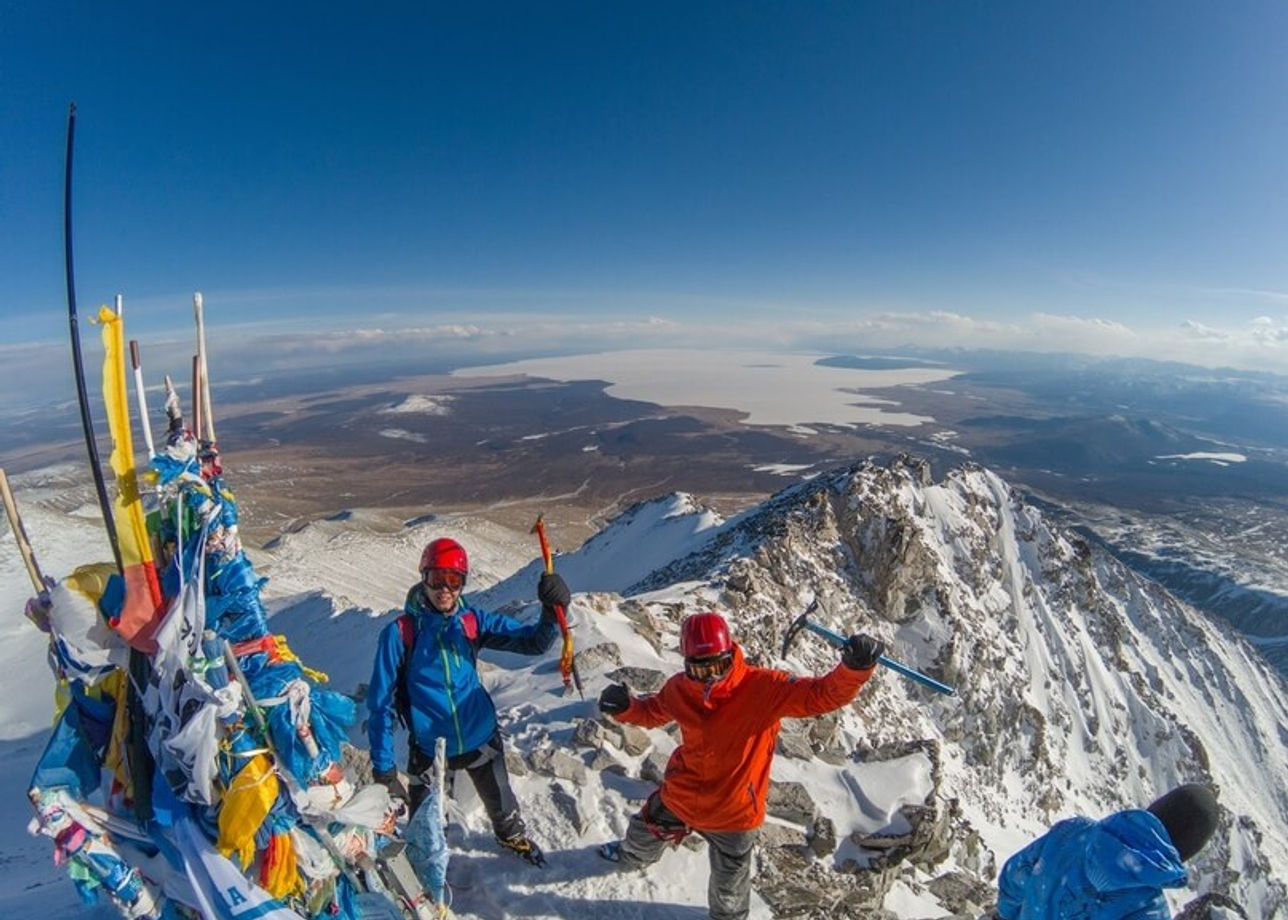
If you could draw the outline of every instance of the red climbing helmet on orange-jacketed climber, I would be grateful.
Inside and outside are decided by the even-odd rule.
[[[709,611],[690,615],[683,621],[681,629],[681,653],[686,659],[695,658],[705,658],[724,654],[732,651],[733,645],[727,623],[721,615],[715,612]]]

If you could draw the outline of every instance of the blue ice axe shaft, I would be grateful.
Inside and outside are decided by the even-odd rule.
[[[879,664],[940,693],[948,695],[955,695],[954,689],[884,655],[880,655],[877,660]],[[834,631],[803,617],[800,624],[810,631],[820,636],[836,647],[840,647],[846,645],[847,639]]]

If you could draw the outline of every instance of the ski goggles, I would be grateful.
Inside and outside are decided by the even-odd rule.
[[[460,591],[464,586],[466,579],[465,573],[452,569],[428,569],[424,575],[424,582],[431,590],[438,590],[446,588],[452,591]]]
[[[685,675],[693,680],[703,682],[713,682],[722,678],[728,673],[732,665],[733,656],[732,652],[726,652],[718,655],[699,658],[685,658]]]

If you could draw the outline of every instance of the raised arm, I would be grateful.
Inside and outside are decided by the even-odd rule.
[[[507,616],[476,611],[480,628],[480,642],[483,647],[529,655],[542,654],[550,648],[559,632],[558,619],[555,607],[566,609],[571,599],[571,594],[562,577],[555,573],[545,573],[540,579],[537,592],[542,605],[541,615],[536,623],[522,624]]]
[[[475,610],[479,628],[479,641],[482,647],[528,655],[539,655],[549,650],[558,635],[558,627],[553,612],[547,613],[548,608],[543,608],[541,616],[535,622],[523,623],[505,615]]]
[[[863,670],[853,669],[841,663],[825,676],[815,678],[794,676],[780,671],[763,672],[768,683],[766,705],[773,713],[774,717],[805,717],[821,715],[839,708],[851,702],[873,673],[873,666]]]

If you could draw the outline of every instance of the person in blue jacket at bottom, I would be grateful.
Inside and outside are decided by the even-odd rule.
[[[431,789],[435,738],[446,737],[447,770],[466,770],[484,805],[499,844],[541,867],[545,855],[528,835],[507,773],[495,707],[479,676],[475,660],[481,648],[531,655],[546,653],[559,633],[554,606],[567,606],[572,595],[559,574],[543,574],[537,589],[543,612],[535,623],[521,623],[510,617],[478,609],[461,596],[469,571],[467,553],[457,541],[442,537],[427,544],[420,560],[421,581],[408,590],[403,615],[381,630],[368,695],[368,733],[374,778],[410,806],[407,840],[412,862],[428,869],[428,886],[437,900],[441,894],[448,856],[442,830],[431,816],[437,804],[426,800]],[[409,731],[408,788],[403,788],[394,761],[394,733],[400,719]]]
[[[1220,810],[1212,790],[1202,784],[1186,784],[1169,791],[1144,810],[1123,810],[1098,821],[1083,816],[1062,820],[1007,861],[999,877],[999,897],[995,915],[1002,920],[1168,920],[1172,916],[1161,890],[1186,886],[1188,879],[1184,863],[1202,849],[1217,826]]]

